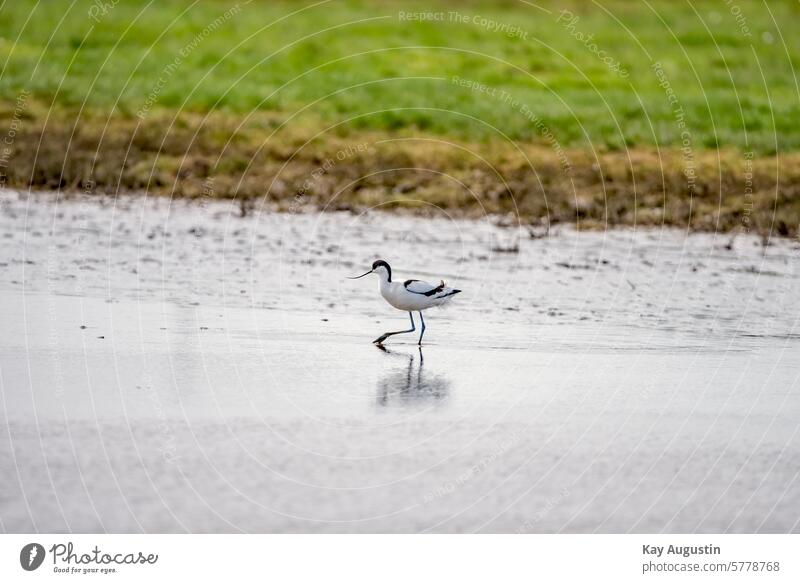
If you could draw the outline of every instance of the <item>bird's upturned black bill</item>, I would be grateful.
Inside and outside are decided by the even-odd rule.
[[[357,279],[365,276],[373,272],[371,270],[359,276],[353,277],[346,277],[349,279]]]

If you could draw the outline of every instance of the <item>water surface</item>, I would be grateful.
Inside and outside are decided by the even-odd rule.
[[[67,200],[2,192],[0,210],[0,424],[0,524],[5,531],[216,532],[798,532],[800,517],[800,357],[798,244],[781,240],[765,248],[757,238],[686,234],[672,230],[624,230],[584,233],[563,229],[541,238],[483,221],[409,218],[379,214],[272,214],[261,208],[241,219],[237,205],[187,203],[143,198]],[[407,316],[388,307],[378,295],[377,281],[344,279],[362,272],[379,256],[391,262],[397,278],[443,279],[464,290],[449,309],[428,312],[425,347],[418,349],[415,335],[393,337],[381,352],[370,341],[385,331],[407,328]],[[500,252],[519,240],[519,253]]]

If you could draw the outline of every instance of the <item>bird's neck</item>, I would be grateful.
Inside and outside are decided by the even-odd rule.
[[[379,277],[379,285],[381,290],[385,290],[392,284],[390,283],[388,275],[380,274]]]

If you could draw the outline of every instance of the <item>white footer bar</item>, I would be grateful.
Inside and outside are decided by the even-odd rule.
[[[800,538],[796,535],[1,535],[0,540],[0,581],[136,581],[221,580],[228,582],[271,581],[289,582],[334,581],[381,583],[460,582],[608,581],[767,582],[800,582]]]

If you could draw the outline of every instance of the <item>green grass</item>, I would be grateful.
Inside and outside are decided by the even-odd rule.
[[[800,150],[800,101],[794,69],[800,62],[800,40],[795,29],[800,16],[799,3],[735,0],[745,19],[739,23],[723,1],[668,1],[536,2],[543,10],[522,2],[402,2],[334,1],[321,4],[256,1],[241,5],[227,20],[223,15],[234,3],[124,0],[114,7],[111,0],[64,2],[6,1],[0,11],[0,98],[7,116],[20,92],[29,91],[31,103],[69,113],[83,106],[91,111],[133,117],[152,99],[152,116],[157,110],[220,111],[242,116],[252,111],[273,112],[277,121],[322,128],[336,124],[339,136],[363,130],[413,132],[419,130],[457,140],[490,141],[505,135],[514,140],[542,143],[545,125],[562,147],[616,149],[633,146],[680,147],[682,131],[650,65],[659,60],[684,112],[693,148],[730,147],[763,155]],[[573,32],[593,35],[598,48],[630,73],[623,79],[556,21],[564,5],[580,17]],[[528,38],[512,38],[477,24],[447,21],[447,11],[457,11],[468,20],[477,15],[519,27]],[[400,11],[444,11],[446,22],[404,22],[397,16]],[[481,83],[516,100],[516,105],[453,83],[453,76]],[[199,39],[171,73],[165,70],[194,39]],[[105,2],[109,11],[92,20],[89,11]],[[523,106],[538,116],[538,124],[522,113]],[[201,32],[217,19],[218,25],[206,35]]]

